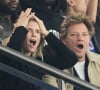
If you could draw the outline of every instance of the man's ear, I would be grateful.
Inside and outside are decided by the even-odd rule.
[[[75,4],[75,0],[66,0],[66,1],[69,6],[74,6]]]
[[[66,44],[65,39],[60,40],[64,43],[63,44],[67,45]]]

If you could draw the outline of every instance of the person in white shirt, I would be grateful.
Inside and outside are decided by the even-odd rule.
[[[86,15],[75,15],[77,16],[73,15],[75,16],[70,16],[66,18],[63,22],[61,26],[60,36],[60,40],[74,52],[76,53],[76,57],[77,56],[79,61],[72,67],[68,69],[65,68],[64,71],[65,72],[68,74],[68,73],[72,75],[76,76],[82,80],[84,80],[90,82],[90,83],[100,87],[100,81],[99,77],[100,73],[100,55],[92,52],[90,51],[89,50],[89,43],[91,38],[94,33],[94,28],[93,24],[90,20],[90,19],[87,18]],[[60,82],[59,84],[59,79],[57,79],[49,75],[45,75],[43,79],[48,83],[54,86],[59,87],[62,83]],[[77,87],[73,87],[71,84],[67,83],[65,85],[65,90],[82,90],[78,88]]]

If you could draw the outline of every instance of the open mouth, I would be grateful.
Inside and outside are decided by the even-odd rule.
[[[36,43],[36,41],[34,40],[30,40],[30,44],[31,42],[34,46]]]
[[[76,46],[80,49],[83,49],[83,44],[80,44]]]

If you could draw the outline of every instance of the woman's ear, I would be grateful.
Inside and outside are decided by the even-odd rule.
[[[66,0],[66,1],[69,6],[74,6],[75,4],[75,0]]]

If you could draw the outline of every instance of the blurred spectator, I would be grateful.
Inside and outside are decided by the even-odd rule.
[[[67,8],[66,4],[66,0],[20,0],[22,8],[24,9],[28,8],[32,8],[33,12],[35,12],[37,17],[39,17],[42,21],[43,19],[45,26],[46,24],[46,27],[48,30],[51,29],[57,30],[59,33],[59,28],[61,24],[61,23],[63,20],[62,13],[64,13],[65,15],[66,11],[66,6]]]
[[[100,1],[100,0],[91,0],[93,1],[89,0],[87,12],[87,14],[90,18],[92,22],[95,26],[95,33],[92,38],[89,44],[91,46],[89,47],[92,52],[95,52],[100,54],[100,46],[99,48],[100,44],[100,39],[99,41],[100,35],[99,37],[100,33],[100,30],[97,28],[99,28],[97,22],[98,24],[99,17],[97,20],[96,17],[98,14],[100,7],[99,9],[99,4],[98,4]],[[97,8],[98,6],[98,10],[97,12]]]
[[[96,52],[100,54],[100,0],[98,0],[98,5],[97,14],[95,26],[95,34],[93,38],[93,43],[95,43],[94,46],[95,44]]]
[[[98,2],[100,0],[84,0],[89,2],[88,3],[86,14],[88,16],[92,22],[94,24],[96,21],[97,10]]]
[[[9,40],[9,38],[8,38],[12,33],[13,29],[13,25],[11,19],[11,14],[13,14],[16,10],[18,6],[19,2],[19,0],[0,0],[0,42],[2,45],[6,45]]]

